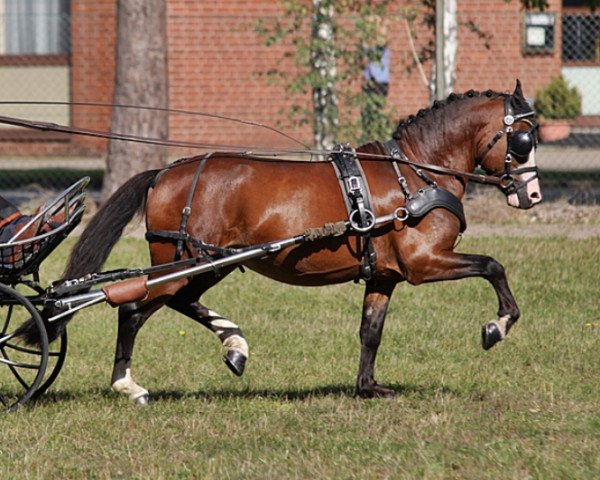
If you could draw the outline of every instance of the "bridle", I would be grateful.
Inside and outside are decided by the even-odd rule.
[[[503,119],[503,128],[499,130],[488,144],[482,153],[476,160],[476,165],[481,166],[484,158],[500,139],[506,134],[507,140],[507,149],[504,160],[504,170],[498,186],[506,196],[516,193],[519,197],[525,194],[525,188],[528,183],[538,178],[538,171],[537,166],[511,168],[513,160],[522,165],[527,162],[532,151],[537,145],[537,134],[538,124],[534,121],[535,112],[531,111],[515,115],[511,100],[509,95],[504,102],[505,115]],[[513,125],[521,121],[529,125],[531,129],[514,131]],[[534,173],[528,179],[516,182],[514,176],[525,173]]]

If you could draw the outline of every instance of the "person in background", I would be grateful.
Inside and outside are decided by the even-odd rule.
[[[363,88],[366,93],[386,97],[389,89],[390,67],[390,51],[387,44],[381,44],[370,48],[367,52],[367,57],[369,61],[364,71],[364,84]]]

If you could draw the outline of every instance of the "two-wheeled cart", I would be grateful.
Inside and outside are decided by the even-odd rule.
[[[84,211],[85,188],[90,179],[86,176],[64,191],[32,217],[26,225],[5,243],[0,243],[0,405],[10,412],[30,399],[43,393],[54,381],[62,367],[67,352],[67,336],[66,331],[50,347],[47,336],[46,328],[39,311],[46,304],[46,289],[41,286],[39,270],[41,264],[80,222]],[[31,322],[38,331],[40,341],[38,346],[26,345],[18,335],[26,322]],[[62,212],[65,221],[53,226],[51,219]],[[20,239],[24,232],[34,229],[34,234],[32,238]]]

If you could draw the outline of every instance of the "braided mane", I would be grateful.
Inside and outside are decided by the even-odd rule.
[[[491,90],[480,92],[474,90],[470,90],[462,94],[452,93],[444,100],[438,101],[434,101],[431,107],[419,110],[416,115],[412,115],[400,120],[398,125],[393,135],[394,139],[399,140],[401,131],[412,125],[416,124],[423,119],[427,119],[432,116],[432,113],[445,108],[457,102],[462,100],[480,97],[486,97],[491,99],[501,97],[511,97],[511,102],[516,113],[532,111],[526,100],[522,95],[513,95],[506,93],[502,93]]]

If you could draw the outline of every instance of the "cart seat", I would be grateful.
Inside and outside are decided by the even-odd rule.
[[[84,189],[90,181],[90,177],[84,177],[59,194],[52,202],[42,208],[6,243],[0,243],[0,280],[4,283],[14,283],[24,276],[38,271],[41,263],[69,234],[80,223],[85,207],[85,194]],[[64,222],[57,224],[51,220],[57,216],[64,217]]]

